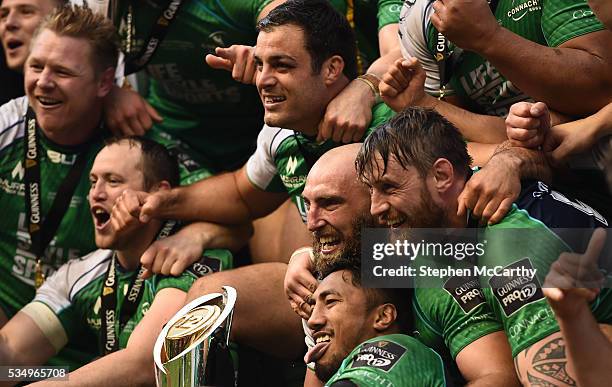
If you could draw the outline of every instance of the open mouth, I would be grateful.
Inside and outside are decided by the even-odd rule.
[[[402,216],[399,216],[394,218],[386,220],[386,226],[390,228],[399,228],[403,225],[406,220],[406,217]]]
[[[321,248],[321,253],[325,254],[329,254],[333,252],[341,242],[341,238],[337,235],[326,235],[318,238],[319,240],[319,244]]]
[[[15,39],[9,39],[6,45],[8,50],[14,50],[22,46],[23,46],[24,43],[22,41]]]
[[[94,207],[91,212],[93,216],[95,228],[98,230],[100,230],[106,227],[110,222],[110,213],[104,209],[100,207]]]
[[[61,102],[63,101],[52,98],[43,96],[37,96],[36,98],[37,100],[42,106],[50,108],[51,107],[55,107],[61,104]]]
[[[304,359],[306,363],[317,362],[324,354],[327,350],[331,343],[331,335],[327,333],[316,333],[313,337],[315,341],[315,346],[308,351],[305,356]]]

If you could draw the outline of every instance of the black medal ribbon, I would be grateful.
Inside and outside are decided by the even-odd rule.
[[[137,274],[131,281],[119,312],[119,329],[117,330],[117,319],[116,315],[117,305],[117,296],[118,282],[116,264],[117,266],[117,253],[114,251],[111,261],[107,270],[101,293],[101,306],[100,313],[101,323],[100,334],[102,350],[104,355],[117,351],[119,347],[119,335],[124,329],[127,323],[134,315],[143,296],[143,284],[144,280],[143,275],[145,268],[139,265]],[[174,221],[166,221],[156,237],[156,241],[162,239],[173,233],[178,226],[178,222]]]
[[[78,154],[77,159],[60,185],[50,209],[43,222],[42,210],[40,168],[40,147],[38,143],[38,126],[34,112],[29,108],[26,115],[26,125],[24,139],[25,152],[24,163],[25,198],[26,202],[26,223],[31,240],[31,252],[35,255],[36,259],[44,262],[44,251],[53,238],[70,203],[87,160],[85,150]]]
[[[135,55],[126,55],[124,76],[137,72],[147,65],[161,44],[167,34],[169,27],[175,19],[184,0],[169,0],[162,10],[159,16],[155,22],[145,44],[141,48],[139,53]]]

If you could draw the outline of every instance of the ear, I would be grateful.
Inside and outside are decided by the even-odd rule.
[[[392,324],[394,324],[397,318],[397,311],[394,305],[388,303],[377,307],[376,312],[375,319],[373,327],[376,331],[383,332],[389,329]]]
[[[454,180],[454,169],[450,161],[444,158],[440,158],[434,162],[432,169],[434,181],[434,185],[437,192],[441,194],[445,192],[453,186]]]
[[[344,61],[340,55],[334,55],[326,60],[323,64],[321,72],[323,76],[326,86],[329,86],[335,83],[343,74],[344,65]]]
[[[115,70],[113,67],[109,67],[100,74],[99,78],[98,93],[98,97],[103,98],[110,92],[114,84],[114,80]]]

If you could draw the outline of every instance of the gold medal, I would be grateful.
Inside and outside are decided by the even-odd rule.
[[[41,287],[45,280],[45,276],[42,269],[42,265],[40,260],[39,258],[36,262],[35,271],[35,288],[37,289]]]
[[[165,341],[166,354],[168,359],[172,359],[201,338],[217,320],[221,313],[221,308],[216,305],[205,305],[192,310],[174,323],[168,331]]]

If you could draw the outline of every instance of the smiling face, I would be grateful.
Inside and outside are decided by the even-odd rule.
[[[52,11],[55,5],[55,0],[3,0],[0,9],[0,36],[5,54],[8,68],[18,71],[23,71],[23,67],[29,52],[31,38],[34,32],[44,17]]]
[[[386,170],[383,175],[383,162],[380,156],[376,155],[377,168],[373,168],[373,175],[367,177],[371,188],[371,213],[381,226],[395,228],[432,228],[441,227],[446,223],[444,210],[432,199],[432,190],[427,184],[427,180],[420,175],[416,168],[410,166],[405,170],[393,155],[389,157]]]
[[[313,73],[310,56],[305,47],[304,32],[294,25],[289,24],[275,27],[269,32],[261,31],[258,36],[255,52],[255,60],[257,67],[256,85],[265,110],[264,119],[266,125],[296,130],[306,134],[314,135],[319,122],[331,97],[323,76],[319,74]],[[321,72],[325,71],[323,66]]]
[[[370,227],[373,223],[369,211],[369,196],[367,187],[358,180],[354,167],[355,154],[359,146],[355,144],[343,147],[345,151],[338,148],[323,156],[310,171],[302,196],[307,207],[307,226],[313,237],[313,252],[317,262],[331,262],[343,256],[354,255],[359,256],[361,227]]]
[[[90,179],[91,185],[88,198],[95,228],[95,239],[97,247],[107,249],[119,249],[131,239],[131,235],[139,230],[123,232],[119,235],[113,228],[109,218],[115,201],[125,189],[130,189],[140,191],[144,190],[144,176],[141,169],[141,152],[139,147],[131,146],[126,140],[103,148],[96,157],[90,173]]]
[[[46,28],[34,40],[32,50],[26,62],[25,71],[25,86],[30,105],[34,111],[41,129],[54,141],[67,145],[78,144],[89,138],[96,129],[101,116],[102,99],[108,91],[108,85],[97,76],[93,62],[90,44],[84,39],[58,35]]]
[[[321,381],[327,381],[338,369],[341,363],[356,346],[367,339],[377,336],[377,331],[373,328],[377,313],[376,309],[368,310],[368,301],[364,289],[352,284],[352,275],[349,271],[344,270],[331,273],[320,283],[313,297],[316,302],[312,314],[308,321],[308,326],[313,332],[313,338],[316,343],[314,348],[309,351],[307,361],[315,361],[315,372]]]

